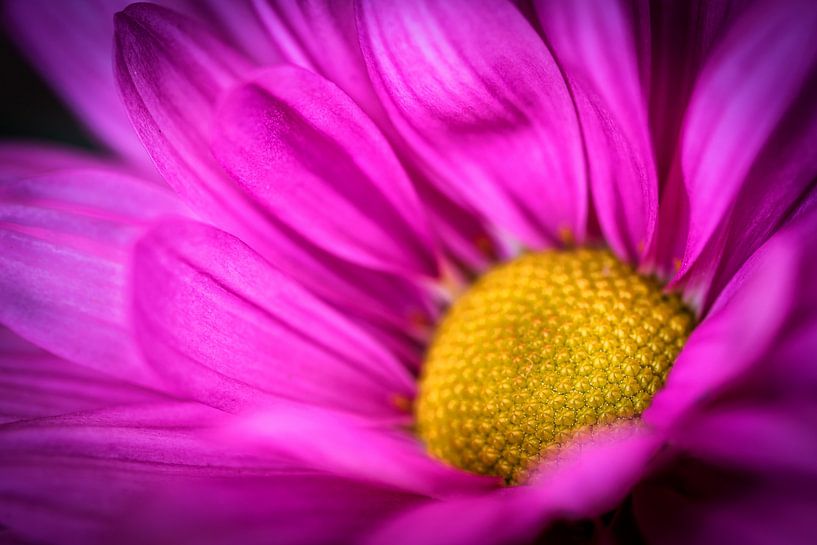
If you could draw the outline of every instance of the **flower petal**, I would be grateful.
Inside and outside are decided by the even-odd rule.
[[[143,401],[151,395],[149,391],[125,382],[114,380],[105,375],[71,363],[43,351],[4,328],[0,328],[0,424],[22,420],[101,408],[116,405]]]
[[[239,240],[216,229],[192,222],[169,222],[155,228],[136,246],[133,270],[133,308],[136,334],[147,360],[184,393],[213,406],[233,411],[266,404],[283,397],[377,415],[399,415],[395,396],[412,397],[413,383],[407,372],[397,360],[345,318],[273,268]]]
[[[103,143],[109,145],[128,159],[152,173],[152,168],[141,145],[132,130],[115,87],[111,65],[111,38],[113,34],[113,14],[128,4],[131,0],[87,3],[79,6],[71,2],[54,2],[47,0],[12,0],[3,3],[3,18],[10,33],[47,80],[100,138]]]
[[[660,437],[647,430],[622,429],[605,436],[598,436],[596,444],[586,444],[567,454],[565,459],[540,476],[530,485],[512,488],[505,488],[464,498],[426,504],[385,525],[368,543],[375,544],[431,544],[468,543],[499,544],[533,542],[549,524],[561,518],[578,519],[598,516],[616,506],[645,472],[660,443]]]
[[[7,181],[0,185],[0,293],[3,303],[0,307],[0,322],[21,336],[63,358],[127,380],[152,383],[155,378],[141,362],[132,346],[125,319],[124,292],[124,267],[132,242],[150,222],[163,216],[185,212],[171,194],[154,185],[111,170],[98,168],[49,173],[40,177]]]
[[[587,214],[587,195],[582,144],[575,109],[560,71],[532,27],[511,4],[492,0],[441,2],[374,2],[362,0],[357,4],[361,45],[373,84],[398,132],[426,172],[455,200],[481,213],[486,218],[529,245],[541,246],[569,236],[580,241],[584,239]]]
[[[247,83],[232,90],[221,103],[216,118],[213,152],[224,167],[267,211],[325,249],[349,260],[369,267],[414,275],[437,276],[432,240],[416,195],[396,157],[379,131],[349,97],[328,81],[303,69],[281,67],[266,70]]]
[[[762,2],[747,12],[733,28],[700,76],[685,122],[681,161],[689,200],[690,216],[686,250],[678,277],[687,276],[694,290],[701,284],[705,290],[718,266],[726,268],[720,286],[724,285],[748,256],[768,238],[802,195],[817,173],[817,107],[813,99],[817,84],[817,45],[812,38],[817,21],[817,7],[810,2]]]
[[[336,1],[321,0],[308,2],[260,0],[255,3],[259,13],[266,26],[270,36],[286,54],[289,62],[320,73],[348,94],[378,126],[400,155],[404,152],[402,143],[390,122],[372,86],[360,48],[352,0]],[[484,269],[499,252],[496,242],[472,212],[465,209],[444,195],[428,180],[418,172],[413,171],[411,177],[429,217],[443,250],[450,252],[452,258],[467,269],[477,271]]]
[[[277,474],[280,469],[241,450],[240,446],[223,445],[206,437],[210,429],[223,424],[224,413],[201,405],[149,399],[137,404],[97,411],[9,424],[0,427],[0,510],[3,514],[3,525],[25,539],[40,543],[81,544],[100,542],[113,520],[127,516],[128,511],[145,504],[160,489],[181,485],[190,479]]]
[[[117,17],[115,62],[118,82],[136,129],[163,176],[191,207],[220,228],[235,234],[276,265],[327,300],[341,307],[410,330],[417,318],[430,319],[433,314],[427,294],[410,280],[382,274],[347,262],[319,248],[264,211],[262,204],[250,199],[220,167],[209,149],[215,104],[221,94],[249,70],[248,64],[199,24],[172,11],[148,4],[131,5]]]
[[[369,80],[357,37],[353,0],[322,0],[306,2],[299,2],[291,0],[257,0],[256,5],[259,16],[264,23],[270,37],[284,51],[289,62],[320,73],[343,90],[370,116],[378,122],[383,122],[385,115]]]
[[[227,439],[241,439],[257,446],[260,453],[272,453],[294,464],[320,472],[389,487],[402,491],[434,497],[449,497],[483,491],[498,485],[496,478],[481,477],[448,467],[428,456],[420,442],[407,430],[374,422],[370,419],[313,406],[282,402],[262,412],[249,415],[237,424],[223,430]]]
[[[186,0],[182,5],[175,4],[169,7],[179,8],[183,12],[197,17],[210,25],[213,30],[219,33],[226,42],[231,44],[243,53],[256,64],[263,66],[284,62],[284,56],[275,43],[269,39],[263,24],[257,13],[253,0],[235,0],[227,3],[220,0]]]
[[[616,2],[598,3],[586,0],[569,2],[538,0],[536,4],[538,16],[548,42],[566,75],[579,113],[586,148],[592,196],[605,239],[618,254],[634,260],[644,252],[651,237],[656,220],[658,204],[658,185],[649,130],[647,104],[639,70],[637,34],[639,22],[634,16],[634,10]]]
[[[416,502],[417,498],[409,494],[327,475],[282,474],[270,477],[257,476],[193,481],[152,494],[150,502],[131,509],[107,538],[110,543],[138,545],[149,543],[157,545],[232,545],[239,542],[245,545],[269,545],[272,538],[276,545],[335,545],[339,543],[355,543],[375,525]]]
[[[671,466],[661,475],[640,487],[634,493],[633,504],[640,531],[647,542],[671,545],[692,543],[710,545],[731,541],[755,545],[778,543],[805,545],[812,543],[817,527],[814,511],[817,500],[815,492],[816,479],[778,475],[769,478],[753,473],[736,471],[728,467],[708,465],[686,459]]]
[[[91,154],[84,150],[76,149],[48,144],[10,141],[0,143],[0,181],[37,176],[55,171],[77,168],[93,168],[107,165],[111,168],[122,168],[114,161],[109,161]]]

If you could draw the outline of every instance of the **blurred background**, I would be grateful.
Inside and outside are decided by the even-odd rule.
[[[0,139],[5,140],[11,139],[42,140],[64,143],[88,149],[98,149],[98,147],[74,116],[69,112],[39,76],[29,65],[5,34],[0,31],[0,80]]]

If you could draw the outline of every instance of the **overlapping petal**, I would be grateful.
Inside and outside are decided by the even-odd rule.
[[[0,424],[17,421],[95,409],[115,405],[143,401],[149,397],[149,392],[143,388],[72,363],[52,355],[31,344],[4,328],[0,329]]]
[[[760,2],[735,24],[700,76],[686,117],[681,153],[681,162],[690,212],[686,249],[678,276],[690,276],[689,282],[707,287],[717,269],[724,271],[715,288],[723,286],[746,259],[770,236],[811,184],[817,172],[817,113],[813,98],[817,83],[817,46],[812,38],[817,19],[817,9],[812,3],[792,1],[781,6],[779,2]]]
[[[650,132],[646,97],[639,60],[638,25],[634,10],[619,2],[596,3],[591,1],[564,2],[548,0],[541,0],[536,3],[539,20],[549,44],[568,81],[579,113],[587,158],[592,196],[605,240],[622,257],[635,260],[643,254],[652,236],[657,217],[658,201],[658,183]]]
[[[216,118],[213,152],[225,168],[268,212],[328,251],[372,268],[432,277],[437,275],[434,247],[424,214],[409,180],[383,136],[351,99],[330,82],[303,69],[284,67],[266,70],[249,82],[231,91],[221,103]]]
[[[480,213],[494,224],[529,245],[540,247],[566,237],[582,241],[585,235],[588,204],[582,145],[575,110],[561,73],[534,29],[511,4],[495,0],[441,2],[358,2],[357,9],[361,44],[371,79],[392,123],[426,172],[453,198]]]
[[[153,376],[137,357],[127,330],[124,288],[125,266],[132,242],[153,221],[163,216],[186,213],[172,194],[152,184],[103,167],[91,169],[59,171],[32,178],[20,178],[3,182],[0,186],[0,269],[0,322],[23,337],[63,358],[121,378],[138,382],[152,382]]]
[[[317,471],[400,490],[404,492],[439,498],[461,496],[494,488],[498,479],[478,476],[448,467],[428,456],[420,443],[408,430],[357,416],[312,406],[292,403],[281,403],[265,411],[250,415],[238,424],[226,429],[227,437],[242,440],[264,452],[290,460],[294,464],[311,468]]]
[[[206,438],[207,430],[223,424],[224,413],[201,405],[148,398],[136,404],[10,424],[0,427],[0,507],[4,527],[27,541],[61,544],[82,544],[104,542],[111,525],[167,487],[182,486],[191,479],[278,474],[276,465]]]
[[[352,323],[275,269],[239,240],[212,227],[190,222],[169,222],[157,227],[136,246],[133,268],[134,328],[143,353],[157,371],[172,380],[180,391],[211,405],[233,411],[262,406],[282,397],[386,417],[399,414],[395,397],[412,397],[414,385],[404,366]]]
[[[211,153],[210,143],[215,105],[221,95],[248,72],[248,63],[200,25],[170,10],[148,5],[133,5],[117,17],[116,66],[118,81],[136,129],[168,183],[196,210],[219,227],[237,235],[260,253],[324,298],[350,311],[410,329],[417,319],[428,320],[432,315],[427,294],[411,281],[392,275],[385,275],[348,262],[318,247],[266,211],[263,204],[252,199],[225,173]]]
[[[144,543],[159,545],[232,545],[239,542],[245,545],[269,545],[272,539],[276,545],[335,545],[339,543],[355,543],[381,521],[416,503],[419,498],[407,493],[328,475],[300,474],[282,474],[269,477],[258,476],[200,480],[187,482],[182,486],[165,489],[151,497],[151,502],[130,510],[127,518],[106,536],[108,541],[124,545],[140,545]]]
[[[647,429],[639,430],[623,427],[567,453],[561,462],[545,470],[531,485],[512,488],[505,488],[460,499],[426,504],[388,523],[368,541],[373,545],[425,543],[432,544],[464,543],[505,544],[533,541],[549,523],[562,518],[574,520],[598,516],[613,508],[629,491],[642,475],[660,445],[660,436]]]

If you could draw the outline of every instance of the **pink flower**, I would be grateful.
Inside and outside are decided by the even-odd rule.
[[[0,537],[14,543],[520,543],[537,541],[685,543],[809,543],[817,533],[817,193],[817,6],[804,0],[704,3],[468,0],[264,2],[161,2],[167,6],[19,0],[3,4],[7,29],[59,92],[113,153],[106,159],[42,145],[7,143],[0,148],[0,521]],[[658,274],[696,310],[697,323],[660,390],[636,425],[611,427],[516,487],[453,468],[432,457],[408,427],[425,349],[447,305],[446,291],[527,250],[603,243],[644,274]]]

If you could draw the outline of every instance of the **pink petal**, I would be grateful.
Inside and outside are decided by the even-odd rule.
[[[63,358],[127,380],[151,383],[155,379],[137,356],[127,331],[123,284],[125,265],[132,242],[150,222],[160,217],[185,212],[172,195],[154,185],[111,170],[99,168],[93,170],[73,170],[48,174],[41,177],[8,181],[0,185],[0,249],[0,322],[21,336]]]
[[[550,0],[538,0],[536,4],[539,20],[560,67],[564,70],[579,112],[588,160],[592,195],[605,239],[618,254],[633,260],[643,253],[653,233],[658,207],[658,186],[648,123],[647,103],[639,69],[637,33],[639,22],[634,16],[634,10],[616,2],[607,2],[600,5],[590,1],[563,2]]]
[[[623,428],[597,440],[596,444],[585,445],[568,454],[565,460],[544,473],[532,484],[514,488],[507,488],[465,498],[427,504],[385,525],[368,543],[373,544],[434,544],[465,543],[498,544],[533,542],[550,523],[565,518],[573,520],[598,516],[616,506],[645,473],[660,444],[660,436],[645,429],[631,430]]]
[[[812,543],[817,527],[814,511],[817,500],[814,490],[815,480],[813,475],[807,478],[781,474],[771,477],[731,470],[727,467],[709,466],[693,462],[683,461],[674,465],[664,474],[636,490],[633,503],[640,530],[647,542],[665,545],[696,543],[707,545],[735,542],[757,545],[778,543],[805,545]]]
[[[568,236],[583,241],[587,212],[587,196],[582,146],[575,110],[565,83],[549,52],[528,22],[509,4],[493,0],[441,2],[370,2],[363,0],[357,5],[361,45],[374,86],[398,132],[426,172],[455,200],[481,213],[486,218],[529,245],[540,246]]]
[[[136,335],[148,361],[182,392],[211,405],[233,411],[271,403],[276,399],[287,398],[377,415],[399,414],[395,398],[413,396],[413,382],[404,367],[390,354],[341,315],[276,270],[236,238],[205,225],[189,222],[170,222],[156,228],[137,245],[133,265],[134,316]]]
[[[291,0],[256,0],[256,5],[259,16],[264,23],[271,39],[277,43],[289,62],[320,73],[344,91],[369,115],[379,123],[385,121],[385,115],[369,79],[358,41],[353,0],[296,2]]]
[[[206,438],[209,429],[221,424],[225,415],[217,410],[199,405],[151,399],[140,403],[110,409],[5,425],[0,428],[0,510],[3,514],[3,525],[27,540],[42,543],[81,544],[100,542],[109,525],[137,507],[144,507],[157,491],[174,486],[183,486],[191,479],[268,475],[279,472],[278,468],[247,454],[239,445],[222,445]]]
[[[812,388],[817,378],[812,365],[817,316],[814,311],[817,295],[813,280],[817,272],[817,199],[814,193],[792,217],[784,227],[752,255],[722,291],[704,320],[693,333],[675,364],[666,384],[644,416],[647,420],[664,425],[675,424],[694,415],[693,408],[705,409],[725,393],[735,397],[748,388],[750,399],[769,400],[770,391],[790,401],[797,395]],[[761,394],[751,392],[759,387],[767,392]]]
[[[235,0],[228,2],[220,0],[184,0],[177,8],[184,13],[195,16],[205,22],[226,41],[238,49],[256,64],[263,66],[282,63],[285,59],[281,51],[274,42],[269,39],[263,24],[257,14],[253,0]]]
[[[665,386],[655,397],[651,406],[643,415],[646,420],[656,425],[669,426],[737,379],[766,354],[770,346],[775,342],[796,297],[796,274],[800,249],[783,241],[774,241],[778,244],[771,244],[741,271],[713,309],[693,332],[673,366]]]
[[[817,477],[817,438],[813,432],[817,423],[817,405],[810,399],[810,403],[789,402],[771,407],[759,403],[755,406],[736,406],[710,409],[697,417],[684,429],[673,435],[673,444],[699,458],[735,469],[743,469],[756,472],[799,472]]]
[[[50,354],[32,345],[4,328],[0,328],[0,423],[50,416],[142,401],[153,395],[144,389],[125,382],[114,380],[105,375],[71,363]]]
[[[238,543],[245,545],[269,545],[272,538],[276,545],[332,545],[355,542],[383,520],[415,503],[417,498],[409,494],[325,475],[293,475],[284,474],[271,477],[243,477],[186,482],[183,486],[170,487],[153,496],[147,505],[142,504],[130,510],[108,537],[109,543],[140,545],[147,543],[158,545],[231,545]]]
[[[116,56],[117,79],[137,131],[167,182],[198,212],[219,227],[237,235],[260,253],[324,298],[346,309],[357,309],[358,313],[410,329],[418,316],[427,320],[433,316],[426,293],[412,282],[390,275],[383,275],[345,261],[315,246],[275,218],[264,213],[263,205],[249,198],[220,167],[210,151],[211,128],[216,100],[250,68],[244,60],[200,25],[174,12],[153,5],[136,4],[117,15]]]
[[[93,155],[82,150],[42,143],[35,143],[12,141],[0,142],[0,180],[31,177],[55,171],[76,168],[92,168],[102,166],[108,166],[112,168],[121,168],[116,161],[108,160]]]
[[[47,0],[12,0],[3,4],[3,18],[11,34],[36,67],[69,105],[105,143],[127,158],[150,172],[152,170],[142,147],[133,133],[115,87],[111,65],[111,40],[113,33],[113,14],[131,1],[122,0],[99,2],[86,2],[79,6],[74,2],[55,2]]]
[[[405,173],[382,135],[350,98],[328,81],[303,69],[280,67],[266,70],[251,81],[231,91],[219,105],[212,151],[225,168],[267,211],[328,251],[364,266],[414,275],[437,276],[432,240],[416,195]]]
[[[352,0],[303,2],[258,0],[256,5],[271,37],[285,53],[290,62],[321,74],[348,94],[374,121],[400,154],[406,151],[389,120],[372,86],[360,48]],[[499,251],[492,237],[471,211],[466,210],[445,196],[418,172],[412,172],[411,177],[425,207],[443,250],[447,250],[455,261],[472,270],[483,270]]]
[[[690,220],[686,250],[678,276],[688,275],[693,289],[710,282],[716,266],[726,267],[723,286],[748,256],[768,238],[817,174],[817,113],[814,102],[814,67],[817,62],[817,46],[812,38],[817,19],[817,9],[809,2],[763,2],[748,11],[733,28],[700,76],[685,123],[681,162],[690,206]]]
[[[420,442],[407,430],[376,423],[369,419],[317,407],[285,402],[276,405],[263,412],[248,416],[237,424],[225,429],[225,437],[229,440],[241,439],[257,446],[258,452],[282,456],[292,464],[324,473],[394,488],[401,491],[436,497],[450,497],[484,491],[497,485],[497,479],[478,476],[450,468],[428,456]]]

